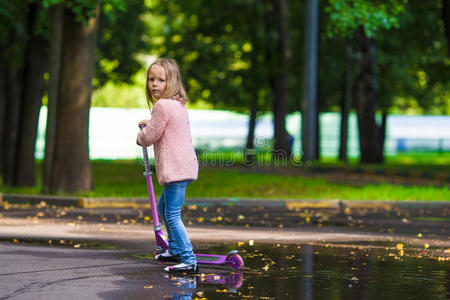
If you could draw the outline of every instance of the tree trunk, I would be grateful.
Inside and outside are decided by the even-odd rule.
[[[25,63],[25,50],[26,30],[20,30],[20,28],[27,28],[27,12],[28,4],[21,3],[14,15],[17,26],[12,26],[10,30],[5,30],[6,37],[3,45],[1,54],[3,62],[4,74],[4,89],[2,92],[5,99],[4,104],[4,119],[2,119],[2,144],[0,145],[2,149],[1,164],[2,168],[3,184],[8,185],[14,185],[15,181],[16,169],[18,157],[17,155],[20,118],[20,113],[22,105],[23,75],[23,67]]]
[[[447,43],[447,56],[450,56],[450,0],[442,0],[442,18],[444,25],[445,36]]]
[[[29,39],[26,52],[26,61],[24,73],[24,86],[22,94],[22,104],[20,118],[18,144],[17,154],[19,159],[17,161],[15,180],[14,185],[21,186],[31,186],[35,185],[35,148],[39,115],[45,82],[43,77],[46,67],[47,55],[46,51],[47,47],[47,43],[43,37],[34,32],[42,10],[41,6],[39,2],[30,4],[28,28]]]
[[[21,100],[22,80],[22,69],[12,64],[8,64],[6,75],[6,98],[4,126],[4,130],[2,150],[3,154],[2,159],[2,167],[3,183],[6,185],[14,185],[15,181],[17,154],[20,119]]]
[[[4,129],[4,125],[5,127],[4,121],[6,117],[6,100],[7,102],[6,93],[6,64],[3,58],[4,57],[0,57],[0,176],[2,176],[3,170],[3,164],[2,166],[3,160],[3,151]]]
[[[258,108],[256,102],[256,98],[254,101],[252,99],[252,103],[250,109],[249,125],[247,139],[246,145],[245,149],[253,149],[254,147],[254,140],[255,134],[254,136],[256,124],[256,118],[258,110]]]
[[[352,94],[353,60],[353,51],[351,45],[347,45],[346,73],[344,95],[342,99],[341,110],[340,138],[339,160],[344,162],[348,161],[347,153],[348,135],[348,120],[351,107],[352,103]]]
[[[275,0],[276,20],[278,35],[278,40],[277,47],[280,54],[275,73],[274,80],[273,106],[274,126],[274,157],[288,159],[291,155],[291,151],[289,143],[289,138],[286,129],[285,119],[287,114],[288,107],[289,85],[289,63],[291,56],[291,50],[289,34],[288,13],[288,9],[286,0]]]
[[[56,122],[59,84],[61,60],[63,26],[63,19],[64,7],[62,3],[51,7],[51,13],[50,36],[51,36],[49,48],[49,78],[48,93],[47,116],[45,151],[42,176],[43,189],[46,193],[49,189],[49,187],[54,153]]]
[[[375,118],[377,103],[377,89],[376,66],[376,49],[374,39],[366,36],[362,27],[357,30],[356,36],[358,57],[356,61],[357,67],[357,74],[355,82],[355,95],[358,119],[358,125],[360,141],[360,149],[361,153],[360,160],[361,163],[381,163],[383,159],[379,152],[379,139],[378,135],[379,131]]]
[[[378,150],[378,154],[381,158],[381,162],[385,161],[384,160],[384,154],[383,156],[385,141],[386,132],[387,118],[388,114],[386,108],[382,113],[382,119],[381,124],[379,127],[378,138],[379,138],[378,143],[379,147]]]
[[[319,102],[320,96],[317,97],[316,108],[316,113],[314,117],[315,127],[316,128],[315,133],[315,143],[316,143],[313,156],[313,160],[319,160],[320,158],[320,119]],[[319,92],[318,90],[318,94],[319,96]]]
[[[50,185],[52,191],[62,191],[70,193],[78,191],[84,191],[92,189],[92,178],[89,157],[88,133],[89,127],[89,113],[94,71],[95,54],[100,7],[98,3],[94,16],[89,21],[87,27],[78,21],[70,9],[65,10],[62,54],[59,95],[59,101],[57,109],[57,125],[55,135],[55,148]]]
[[[257,93],[256,91],[254,96],[251,100],[250,111],[249,123],[247,139],[244,154],[245,163],[247,164],[251,164],[253,163],[255,158],[254,143],[255,132],[256,122],[256,118],[258,110],[257,101]]]

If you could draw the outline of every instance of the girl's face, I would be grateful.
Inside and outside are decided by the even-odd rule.
[[[159,65],[153,65],[150,70],[148,80],[148,85],[150,89],[151,93],[151,95],[157,99],[161,99],[160,98],[164,93],[166,89],[167,85],[166,78],[166,73],[163,67]]]

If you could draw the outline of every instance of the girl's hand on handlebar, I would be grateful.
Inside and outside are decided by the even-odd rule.
[[[139,122],[138,126],[140,129],[143,125],[143,127],[147,126],[148,120],[143,120]]]

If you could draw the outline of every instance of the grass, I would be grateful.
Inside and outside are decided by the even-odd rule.
[[[265,174],[243,171],[235,168],[201,167],[198,180],[189,185],[186,197],[224,197],[284,199],[325,199],[399,201],[448,201],[450,197],[449,186],[406,186],[390,184],[370,184],[359,186],[348,184],[327,182],[324,177],[309,178],[300,176]],[[145,181],[142,175],[143,165],[139,160],[119,160],[115,161],[95,160],[92,164],[94,187],[94,191],[77,194],[78,196],[99,197],[146,197],[147,193]],[[409,167],[407,168],[441,171],[448,171],[448,164],[429,164],[429,160],[422,157],[422,161],[408,164],[401,164],[402,158],[393,159],[381,167],[388,168]],[[40,194],[41,190],[40,183],[34,188],[21,188],[0,186],[0,193]],[[347,167],[334,162],[321,162],[315,165],[322,167]],[[156,196],[160,194],[162,188],[153,177]],[[450,156],[446,154],[446,159],[450,161]],[[38,172],[41,167],[38,163]],[[408,159],[414,159],[414,155]]]

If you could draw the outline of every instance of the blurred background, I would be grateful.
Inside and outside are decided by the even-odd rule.
[[[37,191],[46,193],[88,191],[93,189],[93,160],[135,160],[142,155],[135,143],[138,122],[151,116],[145,98],[146,69],[158,57],[173,57],[179,64],[189,98],[188,107],[194,144],[203,167],[211,165],[211,157],[232,157],[231,164],[253,168],[260,157],[267,163],[299,168],[313,166],[338,167],[401,164],[413,164],[413,170],[437,170],[442,173],[447,187],[450,156],[450,46],[450,0],[400,0],[378,1],[348,0],[230,0],[226,1],[180,0],[41,0],[15,1],[1,0],[0,13],[0,144],[0,167],[3,187],[37,187]]]

